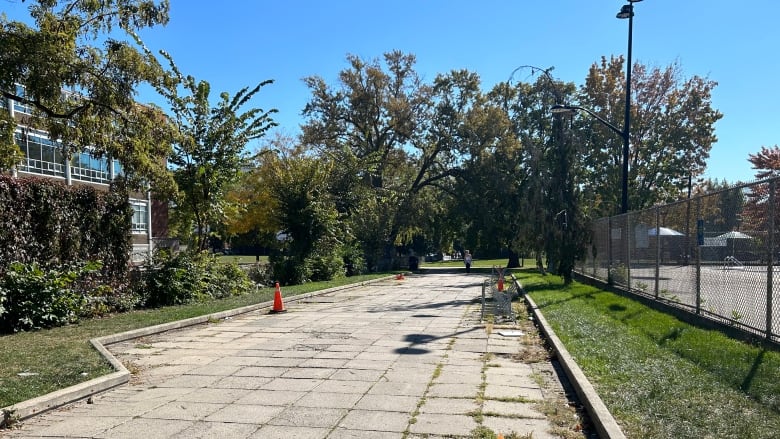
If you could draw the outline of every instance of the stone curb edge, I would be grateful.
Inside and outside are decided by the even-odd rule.
[[[130,378],[130,373],[119,360],[114,357],[104,346],[133,339],[191,326],[251,312],[273,306],[273,300],[257,304],[177,321],[95,338],[89,341],[95,348],[114,368],[115,372],[31,399],[0,409],[0,428],[9,418],[18,420],[22,420],[62,406],[127,383]],[[297,295],[284,299],[290,302],[294,302],[337,291],[350,289],[394,278],[394,276],[384,277]]]
[[[584,406],[600,438],[607,439],[626,439],[624,434],[612,415],[596,392],[594,388],[548,323],[531,297],[526,294],[524,297],[545,336],[555,351],[556,355],[580,400]]]

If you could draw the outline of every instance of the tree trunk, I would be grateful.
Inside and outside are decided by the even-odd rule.
[[[536,256],[536,261],[537,267],[539,271],[542,275],[546,275],[546,274],[543,263],[541,253],[537,251]]]

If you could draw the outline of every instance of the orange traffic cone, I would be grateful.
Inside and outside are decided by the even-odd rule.
[[[279,283],[277,282],[275,285],[275,292],[273,308],[270,311],[270,313],[281,313],[287,311],[284,306],[283,302]]]

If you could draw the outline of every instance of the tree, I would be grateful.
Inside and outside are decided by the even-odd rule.
[[[330,280],[340,272],[344,264],[341,252],[344,239],[344,234],[339,223],[339,216],[330,189],[330,178],[332,162],[327,162],[316,157],[304,154],[300,149],[294,149],[291,154],[283,154],[270,169],[270,188],[277,207],[275,213],[281,226],[282,253],[272,256],[271,261],[274,267],[274,274],[282,283],[301,283],[305,281]]]
[[[514,132],[521,146],[516,167],[510,174],[515,178],[515,201],[512,206],[522,215],[515,214],[508,223],[512,226],[512,248],[536,253],[538,266],[543,267],[542,254],[546,255],[548,269],[563,276],[566,282],[570,282],[575,259],[583,250],[587,237],[579,209],[580,153],[574,134],[569,125],[570,119],[551,116],[551,106],[568,102],[575,91],[574,84],[557,81],[550,75],[551,69],[542,69],[525,65],[520,69],[530,69],[532,74],[540,74],[533,83],[520,82],[511,87],[507,84],[494,88],[498,102],[503,101]]]
[[[226,194],[226,203],[230,210],[230,214],[226,215],[226,230],[229,235],[239,235],[252,234],[256,236],[254,244],[270,247],[275,244],[277,234],[283,227],[277,214],[279,206],[273,190],[273,182],[275,169],[279,164],[278,155],[287,156],[297,154],[293,147],[294,139],[286,135],[277,133],[271,138],[266,140],[262,148],[258,150],[248,162],[246,169],[240,173],[237,180],[231,185]],[[260,237],[271,237],[273,240],[264,240]]]
[[[171,189],[172,181],[165,167],[165,159],[170,148],[170,137],[164,114],[157,108],[134,101],[135,90],[140,83],[159,85],[166,78],[155,59],[149,57],[135,33],[141,29],[168,22],[169,1],[137,0],[69,1],[33,0],[29,9],[36,27],[0,17],[0,92],[4,98],[31,108],[31,115],[23,120],[24,125],[44,130],[61,144],[66,155],[88,148],[96,155],[105,154],[122,162],[124,173],[140,186],[141,181],[152,182],[158,190]],[[15,122],[5,107],[0,110],[0,167],[7,169],[18,163],[20,151],[14,143]],[[123,35],[128,41],[119,40]]]
[[[311,77],[304,79],[313,96],[302,112],[308,119],[303,126],[302,143],[341,167],[335,171],[339,182],[336,188],[341,194],[352,193],[339,206],[340,212],[346,214],[370,258],[369,265],[384,268],[390,268],[399,237],[409,237],[415,228],[412,201],[422,188],[437,180],[426,171],[434,169],[440,145],[425,137],[423,128],[431,106],[430,87],[423,84],[414,70],[415,57],[396,51],[384,55],[384,65],[377,60],[367,62],[352,54],[347,57],[350,66],[339,74],[339,88],[329,87],[321,77]]]
[[[711,93],[717,83],[698,76],[683,79],[678,62],[664,68],[649,68],[638,63],[632,66],[632,88],[629,193],[630,207],[635,210],[645,208],[659,202],[669,202],[679,199],[679,194],[686,190],[689,178],[703,174],[712,144],[718,139],[714,134],[714,125],[723,115],[711,106]],[[587,178],[586,183],[591,204],[598,206],[601,214],[616,212],[619,205],[622,156],[622,139],[593,118],[582,117],[575,122],[583,129],[581,139],[584,150],[589,152],[586,164]],[[579,103],[608,121],[621,121],[624,110],[625,84],[623,73],[624,58],[612,57],[592,65],[584,85],[580,88]]]
[[[209,228],[223,224],[226,201],[226,193],[247,161],[245,149],[249,141],[263,136],[268,129],[276,125],[269,115],[277,110],[265,111],[256,107],[241,113],[243,108],[261,88],[273,81],[263,81],[252,89],[243,88],[232,97],[226,92],[221,93],[217,106],[212,107],[209,100],[211,88],[207,81],[197,81],[191,76],[184,77],[168,56],[173,80],[157,90],[171,102],[172,122],[176,129],[173,152],[170,161],[179,191],[176,201],[176,218],[183,227],[185,233],[195,227],[195,248],[202,251],[207,247]],[[185,92],[184,96],[180,96],[179,87]]]
[[[458,217],[464,226],[465,239],[464,246],[473,250],[478,249],[484,254],[497,254],[503,250],[512,250],[519,223],[525,220],[524,216],[516,215],[521,196],[520,187],[527,176],[520,172],[522,148],[508,114],[501,105],[504,95],[492,93],[486,96],[478,95],[462,119],[459,129],[462,134],[459,140],[462,161],[455,191],[458,209],[451,214]],[[506,265],[520,265],[517,260]]]
[[[756,184],[751,185],[743,211],[743,219],[744,225],[747,229],[757,231],[768,231],[770,214],[769,209],[770,205],[771,187],[775,186],[774,203],[775,216],[774,223],[776,227],[780,224],[780,191],[777,187],[777,177],[780,177],[780,148],[776,145],[770,148],[763,146],[758,153],[749,155],[749,161],[756,172],[756,179],[762,181]]]
[[[761,150],[755,154],[749,154],[748,161],[752,164],[752,168],[756,170],[755,176],[756,180],[763,180],[780,176],[780,148],[777,144],[771,147],[762,146]]]
[[[711,228],[717,231],[726,231],[737,230],[741,225],[745,203],[744,189],[740,184],[734,185],[730,184],[725,180],[721,181],[708,179],[703,181],[694,188],[693,192],[698,195],[702,195],[700,199],[701,204],[699,208],[700,216],[704,222],[705,228]],[[692,227],[689,223],[688,230]]]

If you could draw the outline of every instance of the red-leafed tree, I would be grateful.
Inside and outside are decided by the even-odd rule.
[[[747,197],[746,203],[743,210],[743,230],[765,231],[769,229],[769,201],[772,184],[775,184],[775,226],[780,225],[780,206],[776,200],[780,200],[780,192],[777,187],[780,182],[774,183],[770,181],[761,183],[751,186],[751,190]],[[755,176],[757,180],[765,180],[780,177],[780,148],[776,145],[770,148],[763,145],[759,152],[755,154],[750,154],[748,160],[756,171]]]
[[[757,180],[761,180],[770,178],[780,176],[780,147],[776,145],[770,148],[762,146],[761,151],[755,154],[749,154],[749,158],[748,160],[753,166],[751,167],[757,171],[755,175]]]

